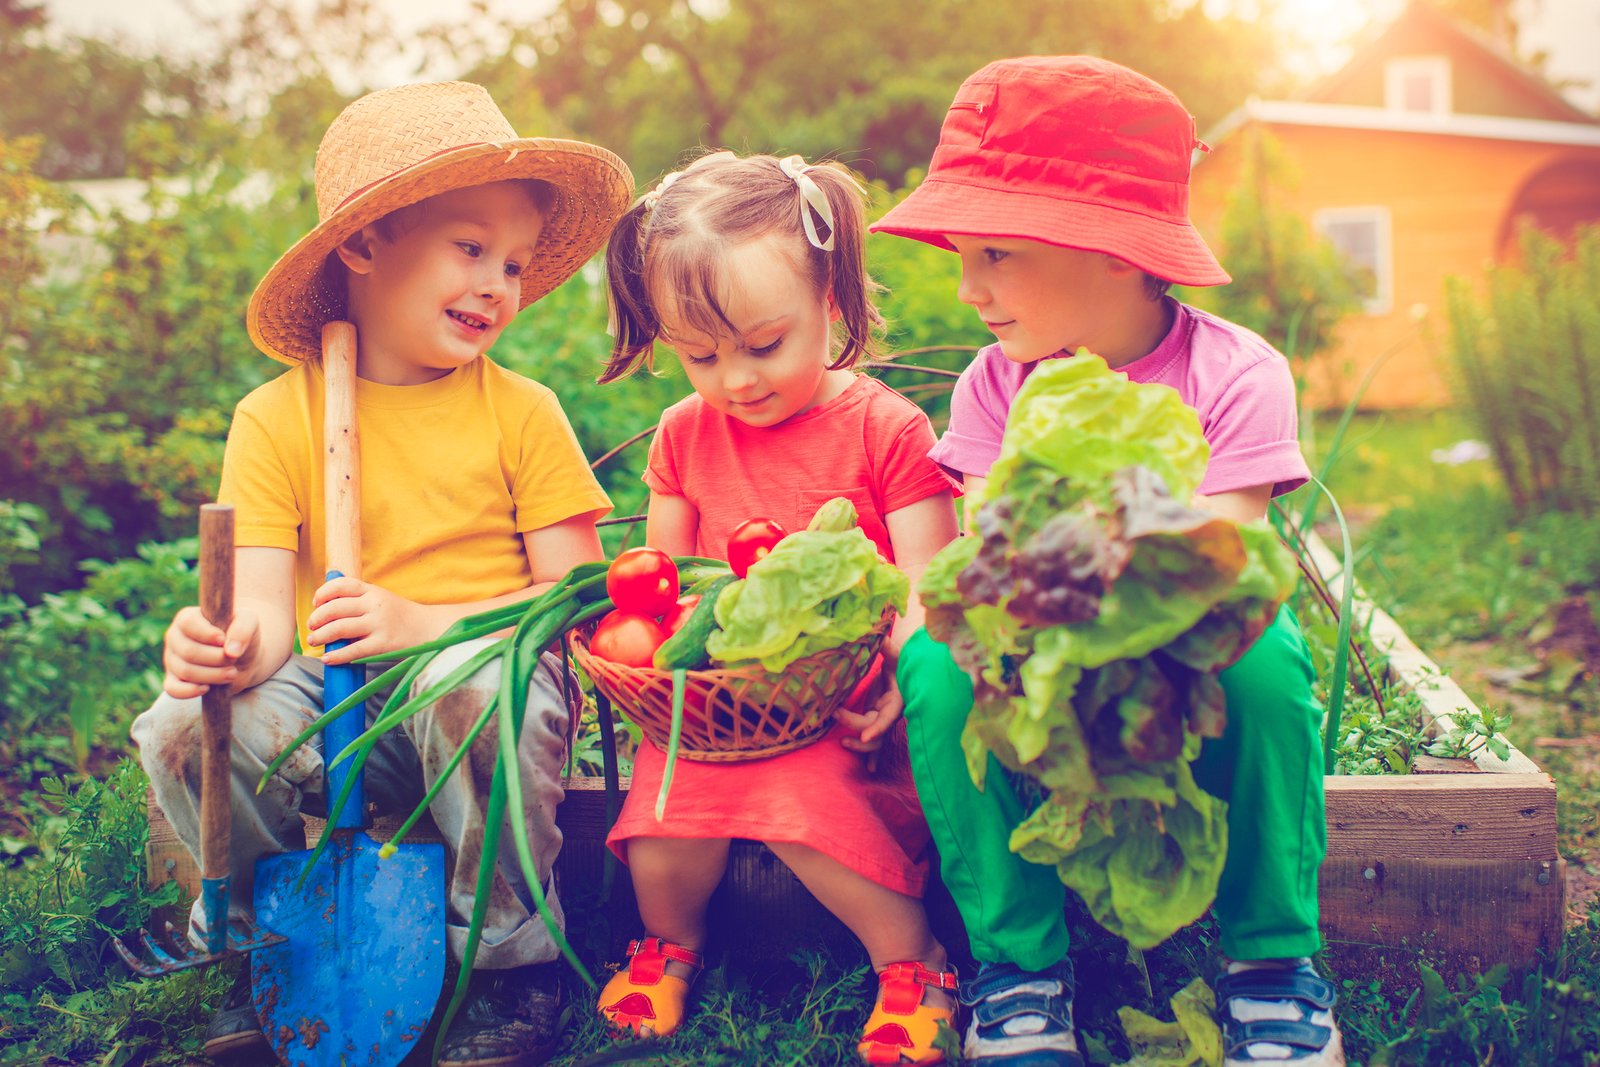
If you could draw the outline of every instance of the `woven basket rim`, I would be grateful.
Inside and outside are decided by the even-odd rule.
[[[772,678],[782,676],[766,670],[757,660],[749,660],[733,666],[686,669],[687,676],[714,680],[720,677],[737,677],[750,678],[757,676]],[[885,637],[897,616],[891,604],[884,611],[871,630],[862,636],[835,646],[817,651],[794,661],[788,666],[838,654],[844,649],[879,634]],[[573,639],[582,641],[582,655],[605,661],[613,669],[650,674],[670,679],[672,672],[653,667],[639,668],[604,660],[589,649],[587,640],[600,620],[592,620],[571,631]]]

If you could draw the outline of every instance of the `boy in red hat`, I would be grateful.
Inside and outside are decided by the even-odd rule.
[[[1297,443],[1295,390],[1287,361],[1259,336],[1166,295],[1169,284],[1218,285],[1230,280],[1187,217],[1188,180],[1196,139],[1193,119],[1171,92],[1140,74],[1104,60],[1082,56],[1009,59],[990,64],[966,80],[950,107],[925,181],[871,229],[932,243],[961,255],[960,296],[998,337],[963,372],[953,396],[949,428],[930,455],[964,480],[969,519],[996,457],[1012,400],[1035,365],[1088,348],[1134,381],[1168,384],[1197,412],[1212,453],[1197,503],[1236,521],[1261,521],[1272,497],[1291,491],[1310,477]],[[1333,1015],[1334,986],[1315,972],[1309,957],[1319,949],[1317,874],[1325,850],[1319,706],[1312,693],[1313,671],[1297,622],[1287,608],[1249,651],[1220,677],[1228,702],[1225,737],[1207,741],[1193,767],[1197,783],[1228,802],[1229,852],[1214,906],[1229,967],[1214,983],[1228,1067],[1269,1062],[1311,1067],[1345,1063]],[[973,786],[959,742],[974,690],[943,646],[921,631],[906,642],[898,668],[917,786],[941,856],[943,878],[960,908],[981,970],[961,987],[970,1014],[963,1047],[969,1062],[1020,1067],[1081,1064],[1072,1018],[1074,983],[1063,911],[1065,889],[1052,868],[1024,861],[1009,849],[1010,831],[1029,813],[993,758],[984,792]]]

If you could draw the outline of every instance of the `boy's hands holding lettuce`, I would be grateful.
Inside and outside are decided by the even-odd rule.
[[[989,754],[1049,790],[1048,799],[1012,835],[1012,848],[1030,860],[1052,864],[1107,928],[1146,948],[1197,918],[1212,903],[1226,850],[1225,804],[1196,787],[1189,766],[1205,737],[1220,737],[1227,719],[1217,672],[1238,657],[1270,622],[1295,581],[1295,563],[1265,524],[1242,525],[1187,505],[1204,473],[1209,452],[1194,413],[1166,387],[1134,384],[1082,351],[1076,358],[1041,364],[1018,395],[976,519],[977,536],[960,539],[935,558],[919,587],[928,612],[928,629],[974,678],[975,702],[962,741],[974,780],[981,785]]]

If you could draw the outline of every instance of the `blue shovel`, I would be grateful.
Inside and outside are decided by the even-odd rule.
[[[366,813],[359,760],[348,760],[326,771],[326,795],[330,802],[349,786],[344,808],[324,830],[331,838],[323,855],[308,869],[311,850],[261,857],[255,868],[254,900],[257,924],[286,938],[285,944],[255,952],[251,975],[253,1000],[264,1032],[279,1060],[290,1067],[391,1067],[416,1048],[437,1004],[445,973],[445,858],[442,844],[403,844],[380,861],[380,845],[364,832]],[[355,330],[348,322],[330,322],[323,330],[323,369],[325,380],[325,505],[329,577],[359,574],[359,468],[355,413]],[[325,668],[323,710],[330,710],[364,684],[364,667],[344,665]],[[358,708],[329,723],[324,730],[324,757],[329,761],[365,730],[364,716]]]

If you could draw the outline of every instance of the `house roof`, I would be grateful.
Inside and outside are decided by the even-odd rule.
[[[1254,121],[1276,124],[1464,137],[1543,144],[1600,147],[1600,124],[1592,121],[1583,123],[1477,115],[1407,112],[1387,108],[1294,101],[1267,101],[1251,98],[1206,133],[1204,140],[1215,145],[1244,124]]]
[[[1516,60],[1505,47],[1484,32],[1436,10],[1424,0],[1413,0],[1400,15],[1359,48],[1348,64],[1312,87],[1301,99],[1289,101],[1248,100],[1205,134],[1207,142],[1218,143],[1246,122],[1257,121],[1279,124],[1481,138],[1545,144],[1600,146],[1600,121],[1569,102],[1548,82]],[[1383,70],[1388,59],[1416,56],[1421,51],[1449,54],[1454,65],[1464,68],[1455,78],[1458,109],[1463,95],[1472,95],[1467,107],[1442,114],[1404,111],[1381,106]]]

